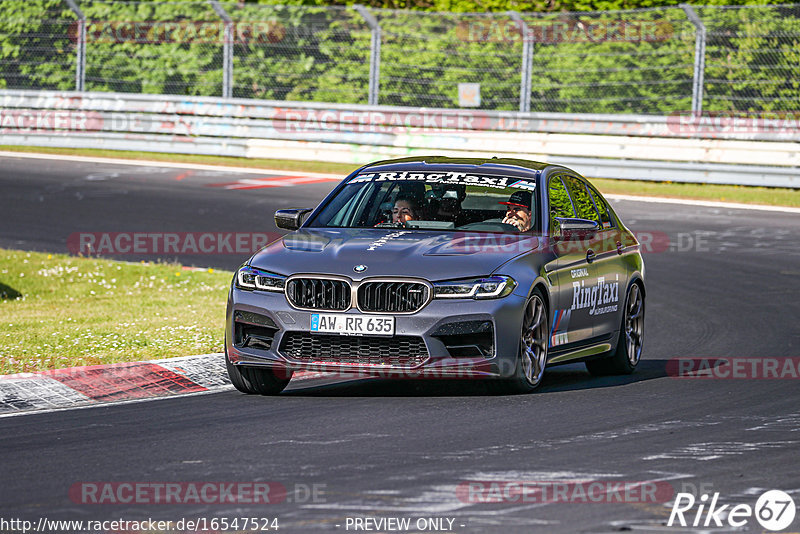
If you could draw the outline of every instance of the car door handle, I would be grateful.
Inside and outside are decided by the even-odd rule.
[[[618,254],[621,255],[622,255],[623,251],[623,247],[621,242],[617,241],[619,242],[616,242],[616,249]]]
[[[588,263],[590,263],[594,261],[596,257],[596,256],[595,252],[591,249],[590,248],[587,252],[586,259]]]

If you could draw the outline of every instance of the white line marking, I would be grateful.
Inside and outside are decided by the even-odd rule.
[[[158,161],[81,156],[74,156],[54,154],[47,154],[20,152],[0,151],[0,157],[38,159],[92,163],[100,163],[147,167],[153,167],[218,171],[249,174],[274,174],[288,176],[309,177],[339,179],[344,179],[347,174],[318,173],[308,172],[277,170],[249,167],[242,167]],[[359,167],[354,166],[353,170]]]

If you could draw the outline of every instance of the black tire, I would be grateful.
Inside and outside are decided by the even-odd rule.
[[[549,313],[546,299],[540,289],[535,288],[525,306],[514,375],[511,378],[497,381],[500,391],[506,393],[529,393],[535,390],[542,383],[547,360],[549,335]]]
[[[288,370],[280,370],[280,377],[272,369],[268,368],[245,367],[233,365],[228,358],[226,353],[225,358],[227,371],[231,381],[235,388],[240,392],[248,394],[277,395],[287,386],[292,376],[292,372]]]
[[[591,374],[596,376],[625,375],[633,373],[640,360],[643,346],[645,301],[644,294],[638,282],[634,282],[629,288],[626,297],[616,349],[608,356],[584,362],[587,369]]]

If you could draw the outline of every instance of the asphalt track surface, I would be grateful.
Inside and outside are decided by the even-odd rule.
[[[230,392],[0,419],[0,517],[39,519],[172,519],[200,517],[277,517],[282,532],[345,531],[347,517],[452,518],[454,532],[604,532],[661,530],[671,511],[666,503],[471,502],[456,490],[466,481],[538,482],[580,480],[623,481],[662,481],[675,491],[720,493],[719,502],[753,504],[764,489],[781,489],[800,499],[800,379],[690,379],[668,376],[668,361],[675,358],[786,358],[800,355],[800,217],[792,214],[622,201],[613,204],[633,230],[665,233],[673,243],[672,249],[645,255],[648,294],[644,359],[631,377],[592,378],[580,364],[549,369],[538,393],[521,396],[489,396],[479,384],[451,381],[324,380],[299,382],[274,399]],[[279,207],[312,205],[332,187],[332,182],[240,191],[208,186],[247,177],[214,172],[180,170],[7,158],[0,160],[0,246],[64,253],[69,234],[85,231],[274,231],[272,212]],[[84,481],[147,482],[279,482],[291,490],[286,501],[272,504],[86,505],[69,499],[70,486]],[[199,265],[234,269],[245,257],[188,255],[176,259]],[[309,501],[301,489],[316,484],[323,493]],[[763,531],[752,517],[743,531]]]

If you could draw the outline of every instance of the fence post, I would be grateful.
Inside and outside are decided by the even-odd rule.
[[[231,98],[233,86],[233,49],[234,39],[233,22],[231,18],[217,0],[209,0],[210,4],[216,13],[224,22],[223,68],[222,98]]]
[[[365,6],[358,4],[354,4],[353,7],[361,16],[365,20],[371,31],[370,61],[368,99],[368,105],[378,106],[381,50],[381,28],[376,18],[367,10]]]
[[[530,104],[532,85],[533,38],[533,34],[528,26],[518,13],[513,11],[508,12],[509,17],[518,24],[523,42],[522,55],[521,78],[519,112],[530,112]]]
[[[692,113],[698,116],[702,111],[703,98],[704,76],[705,53],[706,43],[706,28],[702,21],[695,11],[693,7],[687,4],[680,4],[687,17],[695,27],[696,31],[695,53],[693,83],[692,100]]]
[[[86,51],[86,19],[75,0],[65,0],[70,8],[78,18],[78,30],[76,38],[77,45],[76,58],[76,75],[75,90],[81,92],[85,91],[85,65],[86,61],[85,57]]]

